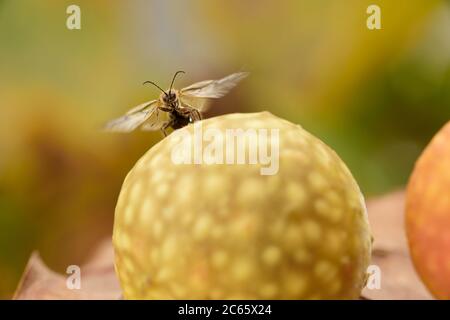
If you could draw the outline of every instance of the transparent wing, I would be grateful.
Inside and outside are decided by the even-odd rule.
[[[169,114],[166,112],[162,111],[158,108],[145,122],[141,127],[142,131],[157,131],[163,129],[170,121]]]
[[[142,104],[130,110],[123,116],[119,118],[113,120],[109,122],[105,125],[105,130],[109,131],[118,132],[129,132],[134,130],[155,113],[158,109],[158,100],[154,100]]]
[[[215,80],[207,80],[196,83],[182,89],[180,91],[181,96],[187,96],[199,98],[220,98],[225,95],[243,79],[250,74],[247,72],[240,72],[238,73],[234,73],[228,76],[221,79]]]
[[[206,98],[200,98],[192,96],[184,95],[180,95],[180,102],[182,106],[185,105],[189,107],[194,108],[200,111],[200,112],[204,112],[209,108],[211,104],[211,100],[210,100]]]
[[[153,100],[141,104],[135,107],[134,107],[126,112],[127,115],[135,113],[142,110],[147,107],[153,104],[159,100]]]

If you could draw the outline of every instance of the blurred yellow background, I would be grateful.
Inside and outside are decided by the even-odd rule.
[[[37,249],[51,268],[63,273],[68,264],[81,264],[97,241],[111,233],[115,202],[125,175],[139,157],[161,137],[160,133],[138,132],[126,135],[104,133],[100,129],[104,122],[118,116],[132,106],[157,97],[157,89],[141,85],[144,80],[152,80],[167,88],[174,72],[181,69],[187,72],[177,80],[177,87],[243,70],[252,74],[229,95],[214,104],[208,116],[232,112],[269,111],[276,115],[300,124],[334,148],[351,169],[366,196],[380,194],[405,185],[415,160],[428,140],[450,117],[450,3],[446,1],[414,0],[396,0],[244,1],[156,1],[134,0],[130,1],[82,0],[70,1],[0,0],[0,298],[10,298],[31,252]],[[371,3],[381,6],[382,30],[367,30],[367,8]],[[67,30],[66,7],[75,3],[81,7],[81,30]]]

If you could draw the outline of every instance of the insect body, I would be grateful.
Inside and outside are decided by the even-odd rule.
[[[169,128],[177,129],[201,119],[202,117],[201,113],[205,111],[207,107],[206,99],[223,97],[226,94],[240,81],[249,74],[246,72],[235,73],[218,80],[208,80],[195,83],[180,90],[173,89],[172,86],[177,75],[184,71],[177,71],[174,76],[170,88],[166,91],[162,90],[159,86],[150,81],[143,82],[154,85],[162,91],[158,99],[146,102],[130,110],[123,116],[106,124],[106,130],[122,132],[129,132],[134,130],[139,127],[143,130],[152,131],[161,130],[165,137],[167,134],[166,130]]]

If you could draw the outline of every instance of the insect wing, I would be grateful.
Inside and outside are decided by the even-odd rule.
[[[234,87],[243,79],[248,76],[249,72],[241,72],[235,73],[221,79],[215,80],[207,80],[196,83],[193,84],[180,90],[181,97],[186,96],[201,98],[221,98],[226,94]]]
[[[180,95],[180,98],[181,106],[186,106],[197,109],[198,110],[202,112],[204,112],[208,109],[211,104],[211,101],[206,98],[199,98],[192,96],[184,95]]]
[[[144,109],[152,104],[153,104],[159,100],[153,100],[141,104],[135,107],[134,107],[126,112],[127,115],[135,113]]]
[[[144,131],[155,131],[163,129],[166,124],[170,121],[168,113],[157,109],[145,122],[140,128]]]
[[[155,113],[158,109],[157,99],[149,102],[142,104],[134,108],[129,111],[123,116],[114,120],[113,120],[106,124],[105,130],[109,131],[118,132],[129,132],[135,129]]]

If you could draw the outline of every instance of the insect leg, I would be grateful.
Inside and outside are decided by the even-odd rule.
[[[191,123],[197,121],[201,120],[202,118],[201,114],[199,110],[193,107],[186,103],[183,103],[183,108],[181,109],[185,109],[184,113],[188,116]]]
[[[164,137],[168,137],[167,136],[166,128],[162,128],[161,131]]]
[[[173,123],[173,120],[168,120],[170,121],[166,121],[161,128],[161,130],[165,138],[168,135],[166,131],[166,129],[170,127]]]
[[[172,108],[163,106],[159,106],[159,109],[165,112],[171,112],[172,110]]]

